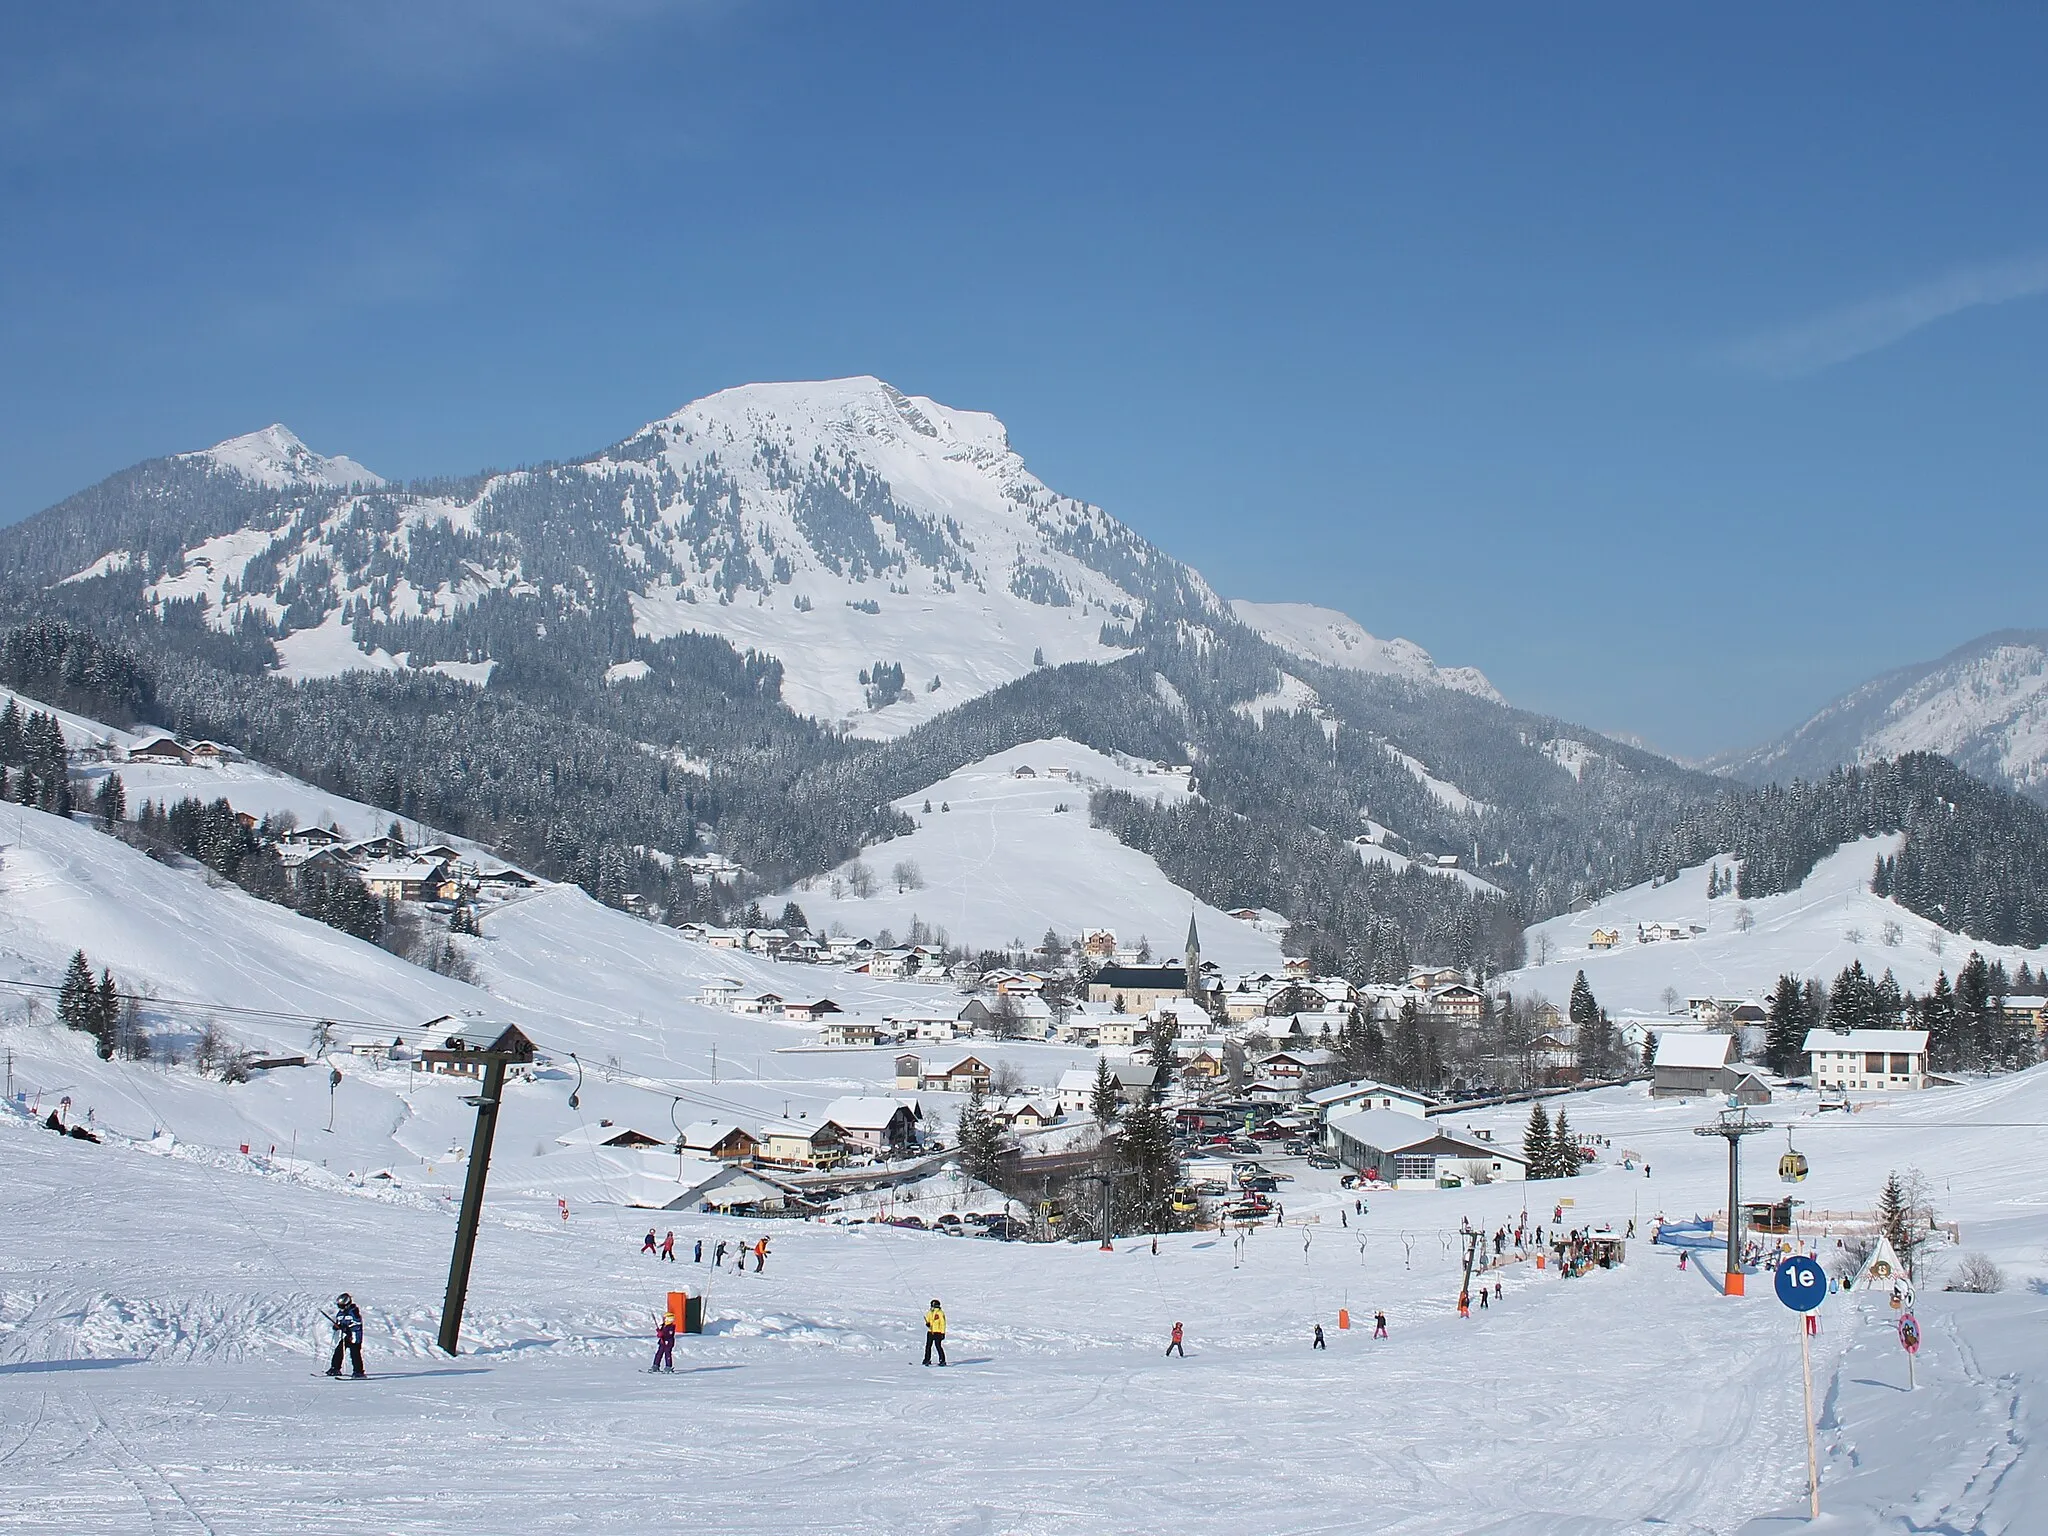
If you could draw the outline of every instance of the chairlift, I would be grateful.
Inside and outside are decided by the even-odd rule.
[[[1807,1158],[1792,1145],[1790,1130],[1788,1126],[1788,1149],[1779,1161],[1779,1174],[1782,1182],[1789,1185],[1795,1185],[1804,1181],[1808,1175],[1809,1167]]]

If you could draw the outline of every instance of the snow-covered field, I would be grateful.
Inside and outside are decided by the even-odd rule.
[[[870,935],[887,926],[900,940],[914,917],[945,930],[956,945],[999,947],[1016,938],[1035,946],[1049,926],[1070,941],[1087,928],[1109,927],[1128,945],[1147,938],[1161,958],[1179,956],[1191,911],[1198,916],[1204,956],[1230,970],[1279,967],[1282,960],[1278,936],[1193,899],[1164,875],[1153,860],[1089,824],[1088,801],[1093,788],[1115,788],[1150,797],[1176,799],[1189,793],[1186,780],[1060,739],[1022,744],[962,768],[939,783],[894,803],[918,822],[915,832],[869,849],[862,857],[877,877],[874,893],[864,900],[845,890],[834,898],[830,876],[799,887],[792,893],[817,927],[841,922],[853,933]],[[917,865],[923,888],[898,891],[889,873],[905,861]],[[1019,766],[1031,767],[1032,778],[1016,778]]]
[[[672,1267],[636,1255],[648,1216],[520,1192],[526,1147],[557,1121],[569,1084],[550,1079],[515,1090],[504,1113],[460,1358],[433,1350],[452,1223],[453,1167],[358,1189],[314,1161],[330,1141],[365,1155],[391,1130],[381,1104],[344,1100],[329,1138],[321,1082],[173,1086],[181,1074],[97,1063],[58,1039],[37,1053],[79,1095],[149,1104],[178,1140],[85,1146],[0,1114],[0,1527],[108,1531],[518,1532],[559,1530],[1550,1532],[1773,1529],[1804,1510],[1797,1328],[1763,1285],[1736,1301],[1642,1242],[1620,1270],[1571,1281],[1510,1264],[1496,1305],[1457,1320],[1456,1227],[1565,1212],[1567,1226],[1687,1215],[1719,1205],[1721,1147],[1689,1134],[1707,1110],[1614,1089],[1572,1101],[1574,1123],[1650,1160],[1647,1179],[1610,1161],[1572,1183],[1378,1195],[1365,1215],[1311,1169],[1283,1189],[1286,1223],[1235,1242],[1211,1232],[1094,1246],[1012,1246],[890,1229],[659,1214],[683,1253]],[[2020,1531],[2048,1491],[2035,1458],[2048,1219],[2029,1173],[2048,1117],[2048,1069],[1843,1116],[1811,1118],[1808,1100],[1779,1105],[1815,1168],[1801,1195],[1824,1207],[1866,1206],[1891,1167],[1924,1168],[1943,1214],[2013,1273],[2004,1296],[1922,1293],[1919,1389],[1911,1398],[1882,1300],[1831,1300],[1814,1350],[1829,1530]],[[321,1381],[319,1308],[346,1287],[366,1306],[372,1381]],[[710,1330],[680,1342],[675,1377],[645,1375],[651,1318],[670,1286],[708,1294]],[[239,1155],[246,1101],[269,1093],[268,1111],[300,1116],[299,1165]],[[695,1240],[771,1236],[766,1273],[710,1272],[689,1262]],[[467,1116],[443,1084],[421,1085],[405,1100],[418,1138],[443,1144]],[[951,1367],[919,1368],[920,1314],[933,1295],[949,1310]],[[1161,1356],[1173,1321],[1188,1328],[1186,1361]],[[1473,1118],[1509,1135],[1521,1117],[1503,1110]],[[1388,1311],[1391,1338],[1368,1338],[1372,1309]],[[1751,1149],[1752,1190],[1776,1151]]]
[[[1580,968],[1600,1001],[1612,1011],[1662,1012],[1666,987],[1680,995],[1765,999],[1781,973],[1830,981],[1855,959],[1875,978],[1890,968],[1903,988],[1925,993],[1942,970],[1952,978],[1973,949],[2014,969],[2023,958],[2038,968],[2048,952],[1977,943],[1946,931],[1867,888],[1877,856],[1895,852],[1901,839],[1892,834],[1848,844],[1823,860],[1796,891],[1744,901],[1732,895],[1707,899],[1709,864],[1690,868],[1662,886],[1639,885],[1606,898],[1584,912],[1559,916],[1527,930],[1531,961],[1549,944],[1549,959],[1502,978],[1509,990],[1542,995],[1562,1005]],[[1688,940],[1636,943],[1637,927],[1652,923],[1702,926],[1706,931]],[[1587,942],[1598,927],[1621,932],[1621,943],[1610,951],[1592,950]]]

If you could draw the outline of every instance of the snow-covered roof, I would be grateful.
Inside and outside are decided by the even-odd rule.
[[[1653,1068],[1699,1069],[1719,1068],[1727,1065],[1734,1042],[1733,1036],[1716,1033],[1688,1033],[1668,1032],[1658,1036]]]
[[[1304,1103],[1318,1106],[1343,1103],[1357,1098],[1385,1096],[1398,1098],[1423,1106],[1430,1106],[1437,1102],[1434,1098],[1418,1091],[1369,1080],[1354,1080],[1317,1089],[1304,1095]]]
[[[728,1122],[694,1122],[683,1128],[682,1139],[684,1146],[690,1148],[710,1148],[736,1132],[752,1137],[742,1126]]]
[[[1898,1029],[1864,1029],[1840,1030],[1821,1028],[1809,1030],[1801,1049],[1806,1052],[1844,1051],[1925,1053],[1929,1032],[1922,1030]]]
[[[1329,1116],[1329,1128],[1355,1141],[1383,1152],[1393,1152],[1434,1140],[1441,1132],[1432,1122],[1392,1110],[1365,1109]]]
[[[1082,1069],[1070,1069],[1062,1073],[1056,1084],[1056,1091],[1062,1093],[1091,1091],[1097,1078],[1095,1072]]]
[[[883,1130],[907,1107],[895,1099],[849,1096],[836,1099],[826,1106],[822,1118],[848,1130]]]

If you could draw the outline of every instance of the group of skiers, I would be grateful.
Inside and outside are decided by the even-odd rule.
[[[756,1274],[763,1272],[769,1239],[764,1235],[750,1245],[746,1243],[731,1244],[722,1239],[716,1243],[712,1259],[712,1267],[723,1267],[728,1250],[735,1251],[735,1268],[744,1274],[747,1256],[754,1257]],[[640,1253],[675,1263],[676,1236],[671,1229],[658,1243],[655,1229],[650,1228],[644,1237]],[[704,1263],[704,1241],[700,1238],[695,1241],[692,1263]]]
[[[1184,1344],[1185,1332],[1183,1322],[1176,1320],[1172,1325],[1166,1355],[1186,1358]],[[1378,1339],[1388,1339],[1387,1318],[1384,1310],[1377,1310],[1374,1314],[1374,1328],[1372,1337]],[[1323,1325],[1319,1322],[1313,1325],[1311,1348],[1315,1350],[1328,1350]]]

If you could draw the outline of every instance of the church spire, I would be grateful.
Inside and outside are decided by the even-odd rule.
[[[1191,913],[1184,957],[1185,975],[1185,988],[1187,996],[1197,1001],[1205,1001],[1201,975],[1201,952],[1196,915]]]

